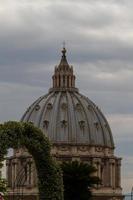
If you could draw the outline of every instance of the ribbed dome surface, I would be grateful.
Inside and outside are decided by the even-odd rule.
[[[87,98],[77,92],[71,92],[67,91],[65,92],[51,92],[46,95],[41,97],[30,106],[22,118],[22,121],[27,122],[32,122],[38,127],[42,129],[44,133],[46,133],[51,141],[54,143],[81,144],[85,144],[104,146],[113,148],[114,146],[112,135],[110,128],[107,121],[104,116],[95,104]]]
[[[78,144],[83,145],[102,146],[107,147],[114,148],[114,145],[111,131],[107,121],[102,113],[95,104],[86,97],[80,94],[75,86],[75,77],[73,73],[73,67],[69,65],[66,59],[66,50],[67,49],[63,48],[61,61],[59,65],[55,67],[55,71],[53,77],[53,87],[50,89],[48,94],[41,97],[31,105],[23,116],[21,121],[28,122],[32,122],[38,127],[42,129],[44,133],[46,133],[49,138],[53,143],[58,144],[64,143],[65,144]]]

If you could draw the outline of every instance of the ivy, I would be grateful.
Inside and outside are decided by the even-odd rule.
[[[26,147],[29,152],[32,156],[34,160],[36,166],[38,178],[39,199],[42,200],[63,200],[63,187],[62,174],[61,170],[59,166],[52,158],[50,154],[51,145],[47,137],[43,134],[41,130],[35,127],[34,127],[32,123],[16,122],[10,121],[3,124],[0,124],[0,166],[4,158],[5,154],[7,153],[7,149],[12,148],[17,148]]]
[[[0,194],[5,195],[7,194],[7,183],[5,179],[1,178],[0,179]]]

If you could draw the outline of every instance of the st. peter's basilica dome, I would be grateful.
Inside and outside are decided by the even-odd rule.
[[[77,88],[75,88],[75,77],[73,73],[73,67],[69,65],[66,59],[66,52],[65,47],[62,51],[62,58],[60,63],[55,69],[55,73],[53,76],[53,88],[50,89],[48,94],[45,95],[36,100],[27,110],[23,116],[21,121],[28,122],[33,122],[34,125],[42,129],[44,133],[46,133],[52,143],[56,144],[60,143],[67,144],[80,144],[98,146],[102,146],[112,148],[114,148],[114,144],[110,127],[106,119],[98,107],[88,98],[79,93]]]
[[[21,120],[23,122],[31,122],[42,130],[48,137],[52,144],[51,153],[52,157],[58,162],[77,160],[81,162],[86,162],[93,166],[97,168],[96,175],[101,179],[102,183],[92,190],[93,194],[92,200],[123,200],[121,184],[121,158],[114,156],[114,144],[111,130],[107,121],[101,111],[90,99],[79,93],[78,89],[75,86],[75,76],[73,73],[73,67],[68,64],[66,57],[66,49],[63,47],[62,53],[62,57],[59,65],[55,67],[53,78],[53,85],[49,90],[49,92],[36,100],[26,111]],[[18,184],[23,192],[24,200],[38,200],[37,175],[34,160],[24,147],[14,151],[14,155],[7,160],[7,174],[9,187],[11,197],[15,194],[20,194]],[[21,182],[23,181],[24,185],[23,186],[19,183],[21,171]]]

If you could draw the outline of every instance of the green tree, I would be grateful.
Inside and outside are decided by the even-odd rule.
[[[48,139],[43,133],[41,130],[36,127],[31,123],[16,122],[10,121],[3,124],[0,124],[0,168],[2,165],[2,163],[5,158],[6,152],[7,154],[7,149],[12,148],[20,148],[25,147],[33,157],[36,166],[38,178],[38,180],[39,200],[63,200],[63,187],[62,172],[59,165],[58,165],[52,157],[50,153],[51,147],[51,145]]]
[[[0,179],[0,193],[3,195],[5,195],[7,191],[7,183],[5,179],[1,178]]]
[[[86,163],[84,163],[76,161],[71,161],[73,162],[65,162],[61,164],[61,166],[63,173],[64,192],[64,200],[86,200],[90,199],[92,195],[91,190],[96,184],[100,184],[100,179],[92,174],[97,171],[96,168]]]

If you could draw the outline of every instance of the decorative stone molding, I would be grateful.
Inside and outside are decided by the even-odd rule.
[[[91,110],[92,107],[93,106],[89,105],[87,106],[88,110]]]
[[[62,128],[66,128],[67,124],[67,121],[66,120],[62,120],[61,122],[61,126]]]
[[[60,146],[57,148],[61,151],[71,151],[71,147],[69,146]]]
[[[89,152],[90,151],[90,147],[86,146],[77,146],[77,150],[83,152]]]
[[[52,103],[48,103],[47,105],[47,109],[50,110],[51,110],[53,106],[52,107]]]
[[[86,121],[83,120],[79,121],[79,125],[81,129],[84,129],[85,127],[85,122]]]
[[[68,109],[67,108],[67,103],[62,103],[61,108],[64,110]]]
[[[104,152],[104,151],[103,147],[95,147],[95,151],[98,152]]]
[[[81,110],[81,106],[78,102],[75,106],[75,108],[78,112],[79,111]]]
[[[99,128],[99,123],[98,122],[94,122],[94,124],[97,131]]]
[[[44,120],[43,123],[43,127],[47,129],[49,125],[49,121],[48,120]]]
[[[37,112],[40,108],[40,105],[37,104],[35,107],[35,109]]]

